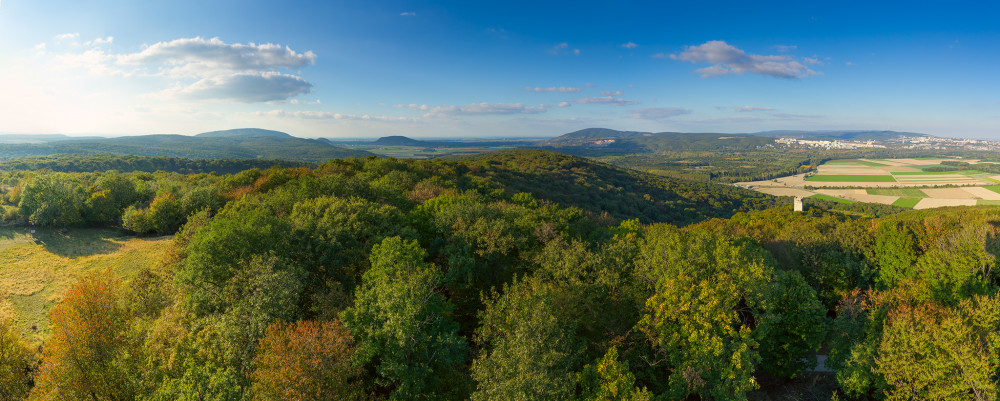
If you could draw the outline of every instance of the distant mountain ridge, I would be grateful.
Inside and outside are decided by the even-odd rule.
[[[198,134],[194,137],[271,137],[292,138],[293,136],[287,133],[278,131],[255,128],[242,128],[240,129],[236,129],[213,131]]]
[[[59,140],[43,143],[0,144],[0,159],[10,159],[19,157],[64,154],[109,154],[200,159],[238,159],[283,160],[309,162],[323,162],[336,158],[369,156],[370,152],[342,148],[325,141],[294,137],[284,132],[250,128],[209,132],[192,136],[164,134],[85,139]]]
[[[773,138],[744,134],[709,133],[651,132],[621,131],[604,128],[590,128],[565,134],[542,143],[543,148],[576,153],[599,150],[605,153],[645,153],[667,151],[709,151],[740,150],[754,148],[775,142]]]
[[[900,132],[888,130],[820,130],[816,131],[794,130],[774,130],[751,133],[751,135],[770,137],[788,137],[800,139],[819,140],[842,140],[865,141],[870,140],[879,141],[883,141],[895,139],[900,136],[917,137],[930,137],[931,135],[919,133],[905,132]]]

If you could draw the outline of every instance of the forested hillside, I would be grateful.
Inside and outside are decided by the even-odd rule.
[[[794,213],[771,198],[726,186],[647,176],[566,155],[537,151],[506,151],[453,161],[421,161],[373,158],[333,160],[314,168],[249,170],[234,174],[9,172],[4,177],[5,219],[45,226],[118,226],[137,233],[176,233],[172,252],[162,266],[119,277],[106,272],[83,276],[52,310],[48,340],[32,349],[17,337],[26,321],[0,326],[2,393],[6,398],[128,400],[446,399],[717,400],[761,399],[762,390],[825,379],[836,387],[812,399],[965,399],[996,394],[1000,352],[1000,300],[996,272],[1000,210],[981,208],[899,213],[879,218],[823,212]],[[834,377],[810,372],[821,349]]]
[[[31,144],[0,144],[0,156],[6,160],[20,157],[65,154],[112,154],[157,157],[168,157],[202,159],[247,159],[286,160],[308,162],[321,162],[334,158],[358,156],[367,156],[368,152],[337,147],[325,141],[292,137],[288,135],[260,134],[261,129],[246,132],[234,130],[223,134],[215,133],[206,136],[156,135],[128,136],[115,138],[83,139],[59,141]]]

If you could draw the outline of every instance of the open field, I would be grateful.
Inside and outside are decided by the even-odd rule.
[[[896,182],[892,175],[815,175],[806,179],[806,181],[829,182]]]
[[[946,167],[940,162],[957,159],[934,158],[913,159],[860,159],[832,161],[818,166],[816,173],[802,174],[765,181],[745,182],[735,184],[763,192],[780,196],[819,197],[823,198],[830,197],[852,201],[887,204],[918,209],[949,206],[982,205],[995,205],[1000,203],[1000,176],[976,170],[975,160],[961,160],[972,165],[963,170],[941,171],[927,171],[928,169]]]
[[[13,320],[18,329],[29,342],[40,342],[48,334],[48,315],[52,306],[62,299],[63,293],[80,277],[96,269],[109,269],[114,276],[124,278],[145,267],[153,268],[161,261],[172,241],[172,237],[142,238],[122,236],[118,230],[106,229],[72,229],[64,233],[54,230],[40,229],[33,235],[28,233],[25,227],[0,227],[0,318]]]

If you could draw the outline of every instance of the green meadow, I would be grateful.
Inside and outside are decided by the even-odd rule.
[[[114,277],[126,278],[143,268],[154,268],[159,264],[172,242],[171,237],[140,238],[121,235],[120,230],[106,229],[71,229],[64,232],[52,229],[40,229],[32,236],[25,227],[0,227],[0,319],[11,319],[27,340],[40,343],[48,334],[48,315],[52,306],[60,301],[64,292],[80,277],[93,270],[109,270]]]

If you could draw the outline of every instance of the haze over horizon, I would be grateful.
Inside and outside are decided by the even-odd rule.
[[[591,126],[640,131],[751,132],[774,130],[896,130],[944,136],[1000,139],[1000,79],[995,72],[1000,58],[1000,6],[984,2],[918,3],[904,2],[770,3],[723,2],[707,7],[691,4],[576,2],[431,2],[421,1],[339,2],[179,1],[156,3],[105,0],[92,2],[7,0],[0,3],[0,133],[129,135],[159,133],[190,134],[241,127],[271,128],[303,137],[475,137],[554,136]]]

